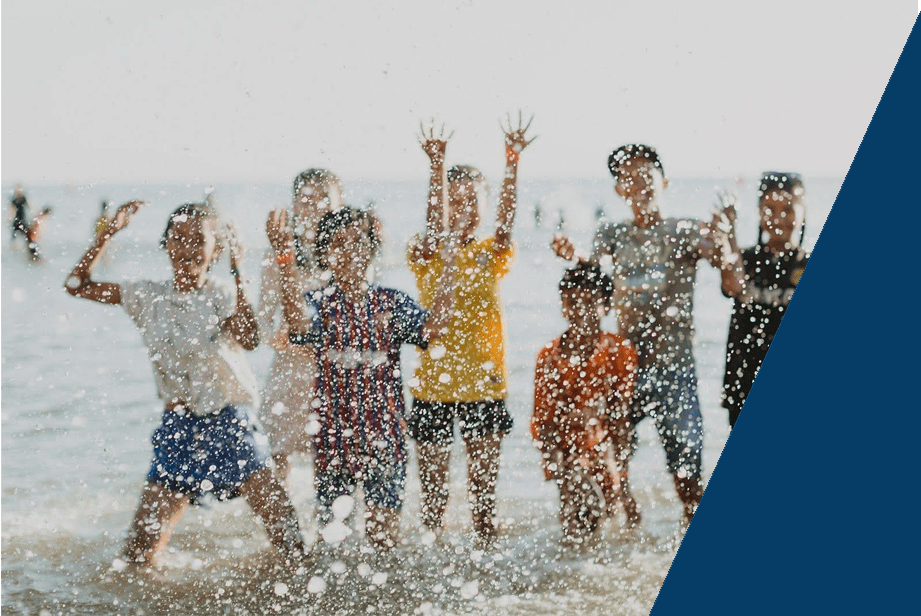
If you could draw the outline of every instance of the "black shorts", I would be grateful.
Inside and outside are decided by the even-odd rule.
[[[513,420],[507,410],[504,400],[472,402],[431,402],[414,399],[407,423],[409,433],[417,442],[427,444],[441,444],[450,443],[454,441],[453,419],[457,416],[461,434],[465,440],[493,434],[508,434],[513,426]]]

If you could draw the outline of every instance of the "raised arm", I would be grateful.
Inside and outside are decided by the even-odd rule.
[[[424,337],[428,340],[433,340],[447,333],[453,319],[454,313],[456,279],[457,269],[457,257],[460,247],[460,233],[456,230],[452,230],[441,247],[444,266],[440,280],[440,283],[432,304],[431,313],[423,329]]]
[[[527,139],[527,133],[534,116],[524,125],[522,114],[519,109],[517,128],[513,128],[511,118],[507,115],[507,125],[502,126],[505,139],[506,153],[506,164],[501,193],[499,199],[495,244],[496,250],[505,250],[511,247],[512,239],[512,231],[517,205],[517,172],[521,152],[537,138]]]
[[[274,251],[276,261],[279,265],[282,309],[285,322],[291,335],[304,335],[309,331],[310,325],[305,314],[303,298],[299,297],[293,269],[295,265],[295,253],[293,237],[293,233],[288,223],[288,216],[286,210],[279,209],[271,212],[267,221],[266,228],[268,237]]]
[[[736,197],[733,193],[725,191],[719,191],[718,196],[720,203],[709,224],[704,227],[711,240],[708,247],[703,251],[703,255],[712,265],[720,270],[721,276],[721,286],[724,293],[731,297],[743,299],[746,287],[744,271],[742,264],[741,253],[737,244],[735,231],[736,213],[735,207]]]
[[[453,131],[445,137],[445,128],[443,124],[437,134],[433,122],[427,129],[420,122],[420,131],[419,142],[430,161],[430,178],[425,233],[420,242],[415,248],[416,257],[425,260],[431,259],[437,250],[439,242],[443,235],[446,225],[446,206],[448,201],[447,188],[447,174],[445,164],[445,156],[447,143],[453,135]]]
[[[236,312],[221,323],[221,329],[229,334],[246,350],[254,350],[259,344],[258,324],[251,305],[247,298],[239,266],[239,257],[240,249],[235,230],[232,225],[227,224],[225,237],[229,250],[230,269],[235,282],[237,296],[236,301]]]
[[[121,305],[121,287],[118,283],[96,282],[91,279],[92,272],[97,263],[102,252],[113,236],[127,226],[133,216],[146,201],[131,201],[120,206],[106,228],[96,236],[92,245],[78,262],[65,282],[65,290],[72,295],[105,304]]]

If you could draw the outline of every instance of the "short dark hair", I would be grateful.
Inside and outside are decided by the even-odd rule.
[[[161,249],[166,248],[169,233],[175,221],[180,219],[197,218],[214,223],[216,223],[218,218],[216,210],[212,207],[205,203],[187,203],[180,206],[170,214],[166,227],[161,237],[159,245]]]
[[[799,198],[806,192],[801,174],[791,172],[765,171],[761,177],[758,190],[758,195],[759,199],[770,191],[784,190]]]
[[[566,270],[559,284],[559,292],[584,291],[600,294],[604,302],[605,307],[610,307],[614,286],[612,279],[602,271],[599,265],[580,261],[576,266]]]
[[[625,144],[615,149],[610,155],[608,159],[608,168],[612,176],[616,179],[618,179],[621,166],[627,161],[636,158],[643,158],[650,162],[665,176],[664,168],[657,152],[653,147],[642,144]]]
[[[379,222],[375,214],[366,210],[361,210],[351,206],[345,205],[340,209],[334,212],[329,212],[322,217],[318,225],[316,248],[317,259],[321,269],[328,270],[329,266],[327,259],[330,243],[334,235],[339,231],[353,225],[357,226],[368,236],[374,255],[378,252],[380,245],[380,238],[378,234]]]
[[[293,182],[293,198],[298,199],[302,187],[309,183],[323,184],[327,186],[335,186],[341,195],[342,189],[340,180],[336,174],[326,169],[320,168],[311,168],[302,172],[296,176]]]

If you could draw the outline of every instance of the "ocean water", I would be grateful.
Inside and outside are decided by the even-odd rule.
[[[599,213],[612,220],[628,217],[627,207],[614,196],[610,181],[544,180],[522,182],[515,236],[520,248],[513,270],[501,286],[508,330],[509,407],[517,425],[503,446],[498,496],[501,537],[494,552],[475,551],[465,489],[464,451],[458,443],[452,461],[451,496],[443,545],[435,546],[419,529],[419,483],[413,458],[402,519],[403,546],[384,559],[369,553],[359,527],[337,548],[324,545],[313,568],[296,573],[277,568],[262,527],[241,500],[191,509],[181,521],[157,571],[134,573],[113,566],[138,500],[151,455],[149,440],[161,413],[148,360],[137,331],[122,310],[72,298],[61,289],[65,276],[87,246],[103,196],[117,203],[136,197],[153,201],[111,245],[96,279],[167,278],[170,265],[156,246],[169,212],[182,202],[201,199],[205,185],[69,186],[26,187],[34,211],[48,203],[55,209],[43,239],[45,261],[33,265],[2,236],[2,614],[481,614],[648,614],[679,545],[681,511],[652,422],[639,424],[639,450],[631,465],[631,483],[644,518],[639,532],[622,530],[622,518],[607,523],[600,544],[582,553],[561,549],[555,485],[543,481],[538,455],[528,436],[534,362],[539,349],[564,329],[555,286],[565,266],[547,248],[558,222],[579,245],[588,246]],[[717,272],[702,263],[695,297],[696,347],[705,433],[704,474],[709,479],[729,432],[725,411],[718,406],[730,304],[719,292]],[[380,281],[418,296],[403,257],[406,241],[424,225],[425,182],[357,182],[347,186],[347,201],[364,206],[372,200],[384,224],[385,246],[378,264]],[[234,221],[248,250],[243,262],[253,303],[257,300],[259,263],[267,247],[263,226],[268,210],[288,203],[287,184],[219,185],[215,193],[223,214]],[[664,195],[663,210],[667,215],[709,217],[716,185],[738,188],[740,244],[753,244],[757,230],[753,181],[675,180]],[[808,179],[807,246],[813,246],[840,186],[841,179]],[[307,539],[316,540],[309,461],[298,458],[288,484]],[[249,354],[258,378],[265,379],[272,354],[266,347]],[[417,366],[416,351],[404,348],[404,374]],[[538,227],[532,208],[539,202],[545,217]],[[226,275],[226,260],[217,266],[217,275]],[[482,218],[494,221],[494,206]]]

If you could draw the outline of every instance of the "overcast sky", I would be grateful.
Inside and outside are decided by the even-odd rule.
[[[658,147],[671,176],[751,175],[771,166],[795,169],[811,175],[844,176],[917,15],[916,0],[876,2],[619,2],[511,3],[492,0],[399,2],[51,2],[40,0],[4,0],[2,6],[2,182],[280,181],[309,166],[328,166],[349,179],[415,179],[426,175],[426,160],[415,141],[419,119],[437,116],[457,132],[448,150],[449,162],[470,162],[495,175],[504,160],[498,116],[520,107],[537,115],[532,128],[540,137],[522,159],[522,173],[534,177],[604,177],[606,155],[618,143],[643,140]]]

